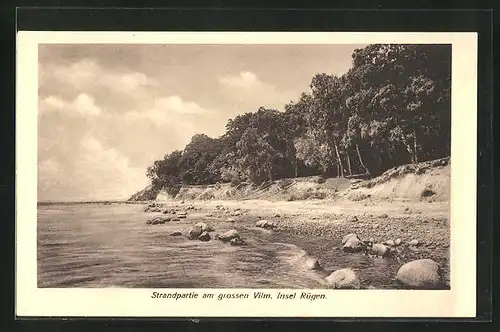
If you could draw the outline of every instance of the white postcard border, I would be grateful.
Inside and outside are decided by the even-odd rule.
[[[417,33],[271,32],[41,32],[21,31],[17,33],[16,131],[16,316],[54,316],[215,317],[474,317],[476,308],[476,187],[477,119],[477,33]],[[155,44],[159,43],[188,44],[350,44],[395,43],[410,44],[433,43],[452,44],[452,125],[450,218],[451,230],[450,290],[427,291],[423,290],[302,290],[306,292],[326,294],[328,300],[276,300],[276,294],[287,290],[223,289],[123,289],[119,288],[93,289],[70,288],[58,289],[37,288],[37,141],[38,45],[42,43],[76,43]],[[222,294],[233,293],[250,293],[250,299],[219,300],[215,299],[151,299],[152,291],[165,292],[189,292]],[[275,299],[252,299],[253,291],[265,291],[273,295]]]

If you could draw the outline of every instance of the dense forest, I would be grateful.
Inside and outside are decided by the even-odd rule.
[[[228,120],[225,133],[221,137],[213,138],[197,133],[183,151],[173,151],[146,170],[154,191],[165,187],[174,194],[182,184],[207,184],[219,182],[237,183],[244,181],[259,183],[264,181],[321,174],[326,177],[375,176],[394,166],[450,156],[451,98],[451,45],[397,45],[377,44],[353,51],[351,68],[341,76],[319,73],[312,78],[309,90],[285,106],[283,111],[263,107]]]

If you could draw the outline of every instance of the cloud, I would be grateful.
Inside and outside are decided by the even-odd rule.
[[[142,72],[122,68],[104,67],[96,60],[86,58],[70,63],[63,63],[45,62],[39,65],[39,73],[40,95],[45,96],[54,95],[73,98],[74,96],[84,93],[93,96],[100,106],[104,108],[109,112],[123,112],[135,107],[144,100],[150,100],[157,96],[160,85],[158,81]]]
[[[171,96],[155,99],[153,104],[153,108],[142,110],[136,110],[130,111],[125,114],[125,119],[130,123],[139,120],[145,120],[153,122],[155,125],[160,126],[167,124],[179,124],[180,121],[185,125],[189,125],[189,116],[205,116],[216,112],[215,111],[203,108],[194,102],[187,102],[178,96]]]
[[[280,110],[284,109],[284,105],[292,100],[296,97],[296,93],[291,91],[280,90],[272,84],[263,81],[255,74],[249,71],[243,71],[236,75],[227,75],[218,77],[218,81],[221,86],[226,89],[226,93],[229,92],[228,97],[232,99],[234,104],[239,111],[257,110],[257,108],[261,106],[273,108]]]
[[[247,71],[242,71],[238,75],[234,76],[228,75],[220,77],[219,80],[220,83],[229,87],[242,88],[251,88],[263,83],[257,77],[254,73]]]
[[[56,65],[53,69],[53,77],[58,80],[77,87],[98,86],[105,87],[113,90],[122,92],[133,91],[139,88],[156,86],[159,84],[156,80],[148,78],[144,73],[138,72],[123,72],[106,70],[95,61],[88,59],[84,59],[68,65]],[[46,75],[46,69],[43,74]]]
[[[43,161],[38,164],[38,169],[41,174],[46,175],[53,175],[58,173],[62,170],[61,166],[56,160],[52,159],[48,159]]]
[[[40,112],[44,113],[56,111],[63,112],[67,114],[76,113],[88,117],[92,117],[99,116],[102,111],[100,107],[96,105],[94,98],[90,95],[85,93],[81,93],[70,102],[68,102],[57,96],[50,95],[45,98],[41,101],[40,108]]]
[[[99,199],[123,199],[128,197],[133,193],[145,187],[148,183],[144,168],[131,167],[129,158],[115,148],[105,148],[100,141],[90,134],[81,139],[77,153],[77,157],[62,164],[52,158],[39,162],[38,168],[39,178],[39,196],[44,200],[65,199],[60,196],[65,193],[69,197],[76,200]]]

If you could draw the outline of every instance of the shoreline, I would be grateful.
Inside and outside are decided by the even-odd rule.
[[[196,219],[211,221],[229,217],[236,218],[235,225],[253,223],[260,219],[276,222],[276,227],[273,231],[290,244],[290,237],[307,238],[308,242],[301,241],[301,249],[305,250],[308,256],[318,260],[325,255],[325,251],[341,250],[340,245],[342,238],[348,234],[354,233],[364,240],[372,239],[376,244],[391,240],[401,239],[403,251],[396,256],[382,259],[391,260],[391,264],[400,266],[412,260],[429,258],[437,262],[440,266],[443,282],[446,287],[450,286],[449,272],[450,256],[450,230],[448,218],[448,202],[415,202],[404,200],[390,202],[371,200],[359,201],[317,200],[288,202],[283,201],[250,200],[242,201],[182,201],[174,200],[154,202],[165,207],[188,208],[195,207]],[[413,240],[418,240],[418,246],[412,247],[406,245]],[[231,216],[234,210],[243,212],[238,217]],[[224,206],[226,210],[218,210],[216,206]],[[364,255],[361,253],[352,253],[348,255]]]

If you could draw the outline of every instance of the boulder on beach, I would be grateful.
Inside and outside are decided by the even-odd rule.
[[[168,218],[156,217],[151,219],[150,219],[145,223],[153,225],[161,224],[165,224],[163,223],[168,222],[172,219]]]
[[[199,225],[195,225],[189,228],[187,235],[188,239],[193,240],[198,238],[203,232],[202,227]]]
[[[383,257],[389,255],[390,251],[390,247],[383,244],[377,243],[375,244],[373,244],[370,249],[370,254],[371,254]]]
[[[435,288],[441,284],[441,280],[439,268],[439,264],[434,261],[430,259],[419,259],[407,263],[401,266],[397,273],[396,280],[407,286],[414,288]]]
[[[236,238],[240,238],[240,236],[238,232],[234,229],[233,229],[221,234],[218,235],[218,239],[224,242],[226,242],[231,241],[231,240]]]
[[[179,216],[187,216],[187,212],[185,211],[181,211],[176,214]]]
[[[203,222],[199,222],[194,225],[195,226],[199,226],[200,228],[201,226],[202,232],[213,232],[214,230],[214,228],[210,226]]]
[[[348,268],[344,268],[333,272],[325,279],[328,285],[335,289],[360,289],[360,283],[359,279],[356,274],[352,269]]]
[[[227,222],[235,223],[233,222],[237,221],[233,218],[227,218],[226,221]]]
[[[182,236],[182,233],[178,231],[171,233],[170,236]]]
[[[344,245],[349,239],[354,237],[355,238],[359,237],[356,234],[352,233],[349,234],[345,236],[344,237],[342,240],[342,245]]]
[[[260,220],[255,223],[255,226],[260,228],[269,229],[276,228],[276,226],[277,226],[275,222],[266,220]]]
[[[231,214],[233,216],[240,216],[243,214],[239,211],[236,211]]]
[[[204,231],[198,238],[198,240],[203,241],[205,242],[210,240],[211,238],[208,232]]]
[[[366,246],[365,242],[360,239],[357,235],[353,234],[348,234],[343,240],[343,250],[347,252],[358,252],[363,251],[366,247]]]
[[[238,238],[234,238],[230,240],[230,245],[234,246],[238,246],[246,244],[245,243],[241,238],[237,237]]]
[[[401,245],[402,241],[399,237],[398,239],[396,239],[394,243],[395,243],[396,247],[397,246]]]

